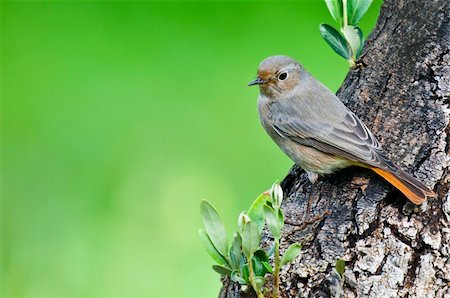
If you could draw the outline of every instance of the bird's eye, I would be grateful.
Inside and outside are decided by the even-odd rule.
[[[285,80],[288,76],[289,75],[285,72],[284,72],[282,73],[278,76],[279,81],[280,80],[281,81]]]

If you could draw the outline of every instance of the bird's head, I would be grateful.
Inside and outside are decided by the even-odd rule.
[[[258,71],[257,78],[248,84],[248,86],[259,85],[261,92],[270,97],[287,94],[295,88],[300,81],[302,76],[301,75],[303,69],[297,61],[287,56],[271,56],[262,61],[259,66]]]

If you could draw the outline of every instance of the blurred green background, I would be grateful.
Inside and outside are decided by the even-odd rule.
[[[292,163],[272,142],[260,126],[256,108],[257,88],[247,88],[246,84],[255,77],[257,66],[262,59],[272,54],[287,54],[299,59],[315,76],[335,91],[343,80],[347,71],[347,63],[335,54],[321,38],[318,27],[321,22],[333,23],[322,0],[311,1],[173,2],[111,2],[107,1],[35,2],[2,1],[1,6],[2,189],[1,198],[1,297],[216,297],[220,287],[219,276],[210,269],[212,262],[199,241],[197,231],[201,227],[199,201],[206,198],[219,209],[230,232],[234,229],[237,216],[256,196],[286,175]],[[379,0],[370,9],[360,25],[367,34],[375,23],[380,5]]]

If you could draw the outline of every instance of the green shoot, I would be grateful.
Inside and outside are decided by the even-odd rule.
[[[273,298],[280,297],[280,271],[281,267],[293,261],[299,254],[301,250],[300,244],[294,243],[285,251],[282,258],[280,258],[280,240],[284,223],[284,217],[281,207],[283,192],[279,184],[274,184],[269,195],[263,194],[256,199],[248,210],[241,213],[238,219],[238,231],[234,233],[231,245],[228,244],[228,237],[220,216],[214,207],[206,201],[201,201],[201,213],[205,229],[199,229],[199,235],[208,253],[217,264],[213,265],[213,270],[221,275],[228,276],[231,280],[240,284],[244,290],[251,286],[259,298],[263,298],[264,287],[266,282],[266,274],[274,274]],[[274,268],[270,265],[269,256],[273,253],[260,248],[261,237],[265,224],[274,238],[273,250]]]
[[[356,62],[360,57],[364,43],[364,39],[362,31],[357,25],[370,6],[373,0],[325,0],[328,9],[333,18],[336,22],[339,30],[327,24],[320,24],[320,32],[323,38],[336,53],[346,59],[352,68],[356,67]]]

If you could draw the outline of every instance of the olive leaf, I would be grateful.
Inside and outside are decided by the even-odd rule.
[[[325,0],[325,2],[327,6],[330,13],[336,22],[340,25],[342,25],[343,19],[343,13],[342,0]]]
[[[264,266],[267,271],[267,272],[272,273],[273,273],[273,269],[271,265],[270,266],[269,262],[261,262],[263,266]]]
[[[360,42],[359,48],[356,54],[356,58],[359,58],[361,55],[363,49],[364,43],[364,38],[362,30],[357,26],[354,26],[359,36]]]
[[[343,36],[334,28],[331,26],[327,24],[321,24],[320,27],[320,32],[322,36],[324,39],[337,54],[343,57],[347,60],[351,58],[351,50],[348,48],[347,43]]]
[[[293,243],[295,244],[290,245],[286,251],[285,252],[281,260],[281,266],[283,266],[291,262],[298,256],[301,251],[302,246],[298,243]]]
[[[242,278],[247,282],[245,283],[249,283],[249,269],[247,264],[244,264],[241,268]]]
[[[222,275],[229,276],[231,276],[232,271],[228,268],[218,265],[213,265],[212,268],[213,270]]]
[[[252,261],[253,269],[255,276],[264,276],[267,271],[266,269],[260,260],[256,258],[252,257]]]
[[[258,249],[258,250],[254,252],[254,257],[260,260],[261,261],[267,261],[265,262],[269,261],[269,257],[267,253],[262,249]]]
[[[355,60],[357,58],[357,54],[361,46],[361,35],[360,35],[358,30],[353,26],[345,26],[342,30],[345,38],[350,46],[350,47],[352,51],[352,56]]]
[[[252,221],[249,221],[244,225],[242,235],[242,250],[245,256],[249,259],[250,259],[253,254],[259,247],[261,236],[259,232],[257,224]]]
[[[263,194],[262,194],[255,200],[248,211],[248,215],[252,221],[256,223],[258,227],[259,233],[261,233],[264,227],[264,213],[263,208],[267,200],[267,195]]]
[[[264,209],[265,215],[267,226],[268,226],[271,233],[275,239],[279,239],[281,236],[281,227],[274,209],[271,207],[265,204]]]
[[[234,237],[230,249],[230,254],[229,252],[231,263],[231,267],[234,269],[239,269],[240,267],[242,256],[241,249],[242,241],[241,237],[238,233],[234,233]]]
[[[279,224],[277,217],[273,208],[265,204],[264,209],[266,222],[268,227],[272,234],[275,238],[279,238],[281,236]]]
[[[278,209],[278,216],[277,216],[279,228],[280,230],[281,231],[284,225],[284,217],[283,213],[281,209]]]
[[[267,254],[264,250],[260,249],[258,249],[254,254],[252,258],[253,261],[255,274],[259,276],[265,276],[266,273],[271,273],[274,271],[273,270],[269,263],[269,258]]]
[[[228,250],[228,243],[226,231],[222,221],[218,213],[214,207],[207,201],[203,200],[200,205],[201,213],[204,225],[207,233],[212,243],[219,253],[223,256],[227,256]]]
[[[242,233],[244,225],[251,220],[249,216],[246,213],[246,211],[242,211],[239,216],[238,219],[238,229],[240,233]]]
[[[373,0],[349,0],[347,1],[348,23],[350,25],[357,25],[370,6]]]
[[[204,245],[208,253],[218,264],[226,266],[230,266],[227,261],[217,250],[214,246],[209,237],[204,230],[200,229],[198,230],[200,238]]]

